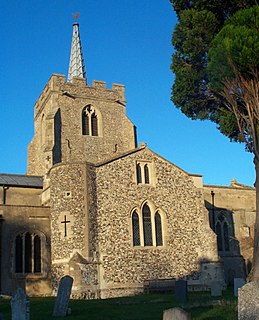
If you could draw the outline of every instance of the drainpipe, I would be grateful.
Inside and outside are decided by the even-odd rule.
[[[214,232],[215,230],[215,213],[214,198],[215,194],[212,189],[211,193],[212,203],[212,226]]]
[[[0,214],[0,293],[2,293],[2,225],[4,220],[2,214]]]
[[[9,188],[8,186],[3,185],[3,191],[2,204],[5,205],[6,203],[6,193]]]

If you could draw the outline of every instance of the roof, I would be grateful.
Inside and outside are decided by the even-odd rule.
[[[0,185],[10,186],[29,187],[39,188],[43,188],[43,181],[42,177],[38,176],[19,175],[17,174],[6,174],[0,173]]]

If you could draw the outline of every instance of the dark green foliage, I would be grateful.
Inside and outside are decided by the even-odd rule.
[[[236,70],[247,77],[250,77],[250,71],[259,66],[259,6],[248,9],[239,11],[232,17],[229,20],[213,41],[210,49],[208,58],[209,62],[207,70],[209,75],[210,87],[217,91],[221,90],[224,84],[225,80],[235,78],[235,73],[232,66],[235,66]]]
[[[222,98],[219,92],[215,92],[223,73],[226,78],[233,77],[233,72],[227,63],[229,55],[237,54],[236,59],[244,72],[247,68],[248,64],[252,64],[258,55],[252,53],[251,47],[249,44],[253,43],[253,51],[258,49],[258,41],[254,44],[254,36],[246,30],[244,30],[247,18],[238,16],[229,19],[236,12],[240,9],[248,8],[256,4],[256,0],[188,0],[170,0],[179,18],[179,22],[176,26],[173,34],[172,41],[175,51],[172,58],[171,68],[175,75],[175,81],[172,90],[172,100],[177,108],[180,108],[182,112],[192,119],[208,119],[217,123],[221,132],[225,134],[231,139],[237,141],[242,141],[242,139],[235,119],[225,107],[225,102]],[[231,39],[236,45],[230,52],[222,54],[222,49],[217,44],[216,40],[214,40],[228,19],[233,23],[228,25],[228,28],[235,29],[235,36]],[[208,74],[208,53],[213,43],[215,56],[210,59],[211,64],[217,58],[217,72]],[[221,31],[222,37],[218,42],[219,44],[224,36],[225,29]],[[225,40],[224,46],[229,45],[230,40]],[[238,36],[238,32],[242,32],[242,38]],[[247,60],[240,57],[247,56]]]

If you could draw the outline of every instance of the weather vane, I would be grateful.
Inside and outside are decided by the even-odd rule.
[[[72,13],[72,17],[73,16],[75,20],[77,20],[80,14],[79,12],[76,12],[76,14]]]

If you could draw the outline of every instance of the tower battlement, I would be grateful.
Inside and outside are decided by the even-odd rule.
[[[93,80],[92,86],[87,86],[84,78],[74,77],[71,82],[67,82],[65,76],[57,74],[52,74],[52,75],[35,104],[34,108],[35,114],[35,119],[41,113],[45,105],[49,99],[54,97],[56,93],[57,94],[69,97],[72,99],[81,98],[86,98],[91,97],[91,99],[99,99],[111,101],[115,101],[119,102],[123,106],[125,106],[125,85],[113,83],[111,89],[107,88],[106,84],[107,83],[103,81]]]

